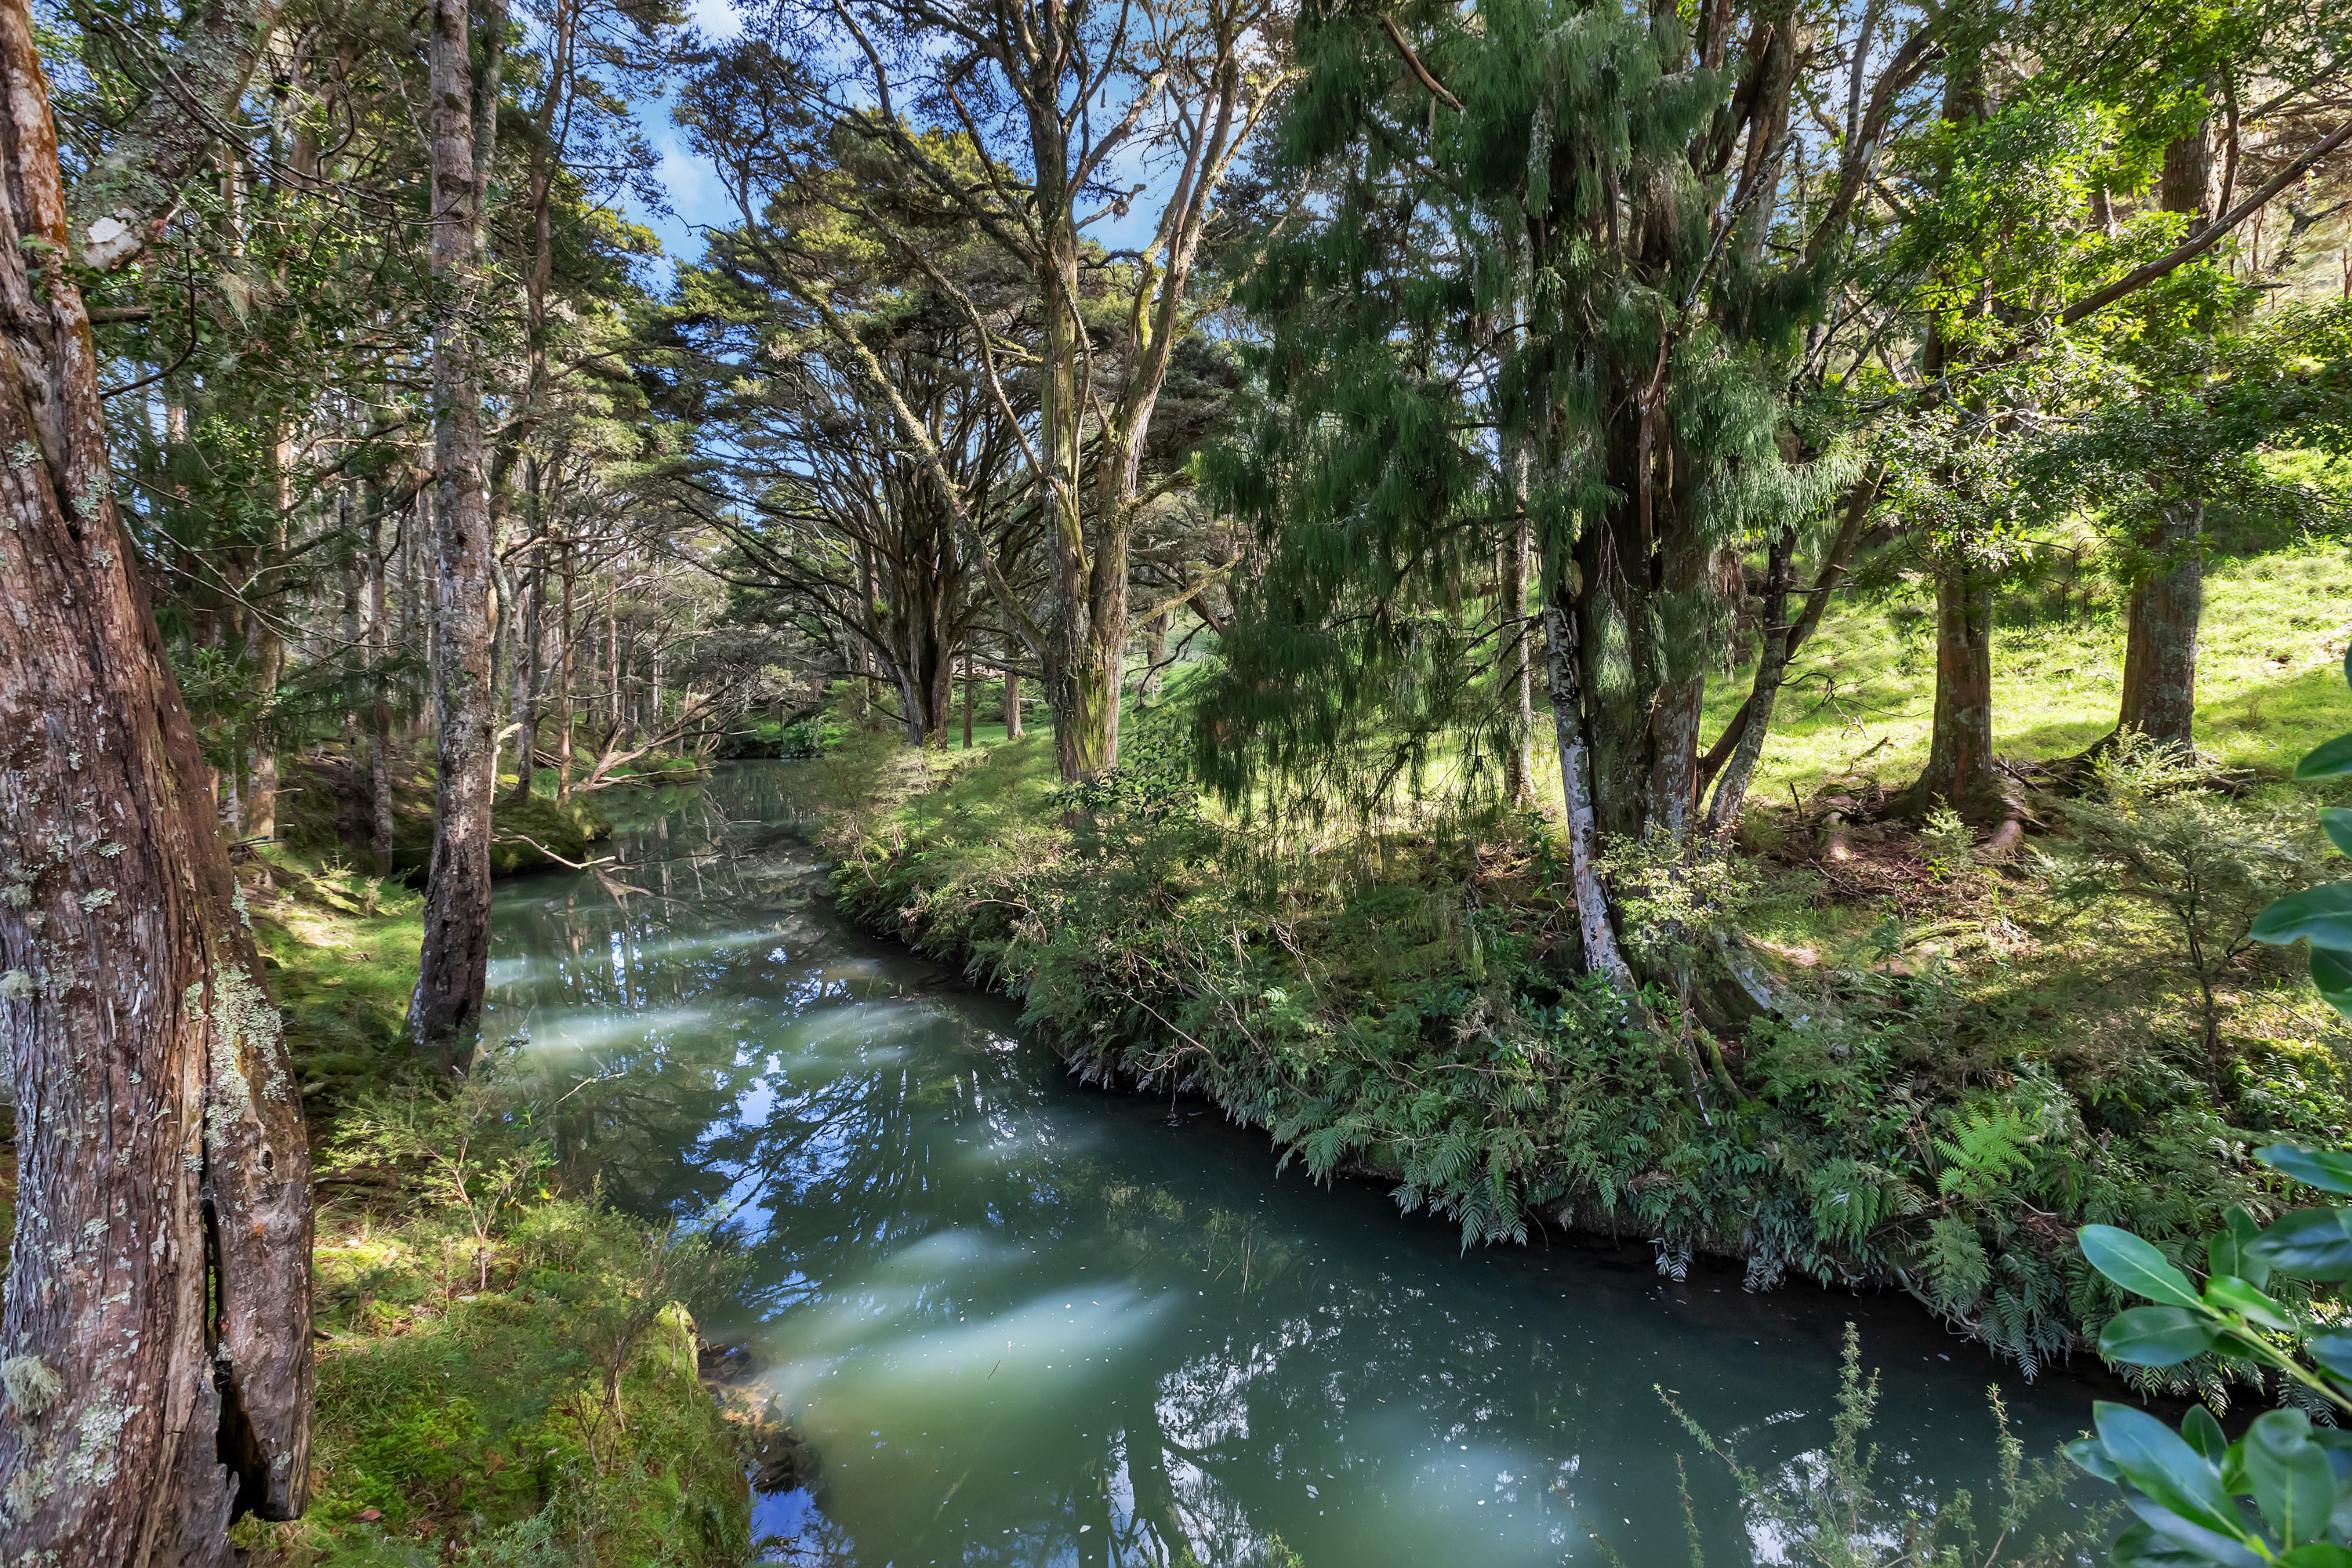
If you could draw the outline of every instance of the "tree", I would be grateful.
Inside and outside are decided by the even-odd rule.
[[[437,754],[434,837],[419,976],[409,1011],[409,1027],[419,1046],[461,1072],[473,1052],[487,989],[492,809],[497,754],[494,699],[492,548],[482,417],[481,352],[472,314],[480,308],[482,228],[497,121],[504,8],[494,9],[479,72],[474,56],[469,0],[435,0],[431,35],[432,250],[434,276],[442,291],[432,355],[435,432],[435,611],[432,671]]]
[[[310,1202],[307,1143],[289,1065],[209,803],[193,731],[114,498],[89,319],[69,255],[95,271],[134,256],[179,196],[168,152],[208,143],[212,121],[241,93],[261,12],[229,5],[201,19],[187,42],[199,88],[135,116],[113,151],[124,174],[96,220],[70,232],[47,90],[27,5],[0,5],[0,129],[8,195],[0,206],[0,322],[19,371],[20,395],[0,404],[8,528],[0,542],[0,720],[12,749],[1,781],[11,894],[0,902],[0,998],[21,1135],[16,1239],[10,1256],[0,1378],[12,1408],[0,1431],[0,1555],[14,1563],[226,1563],[232,1510],[286,1519],[300,1512],[309,1483]]]
[[[1262,362],[1274,406],[1253,440],[1223,466],[1221,488],[1273,550],[1262,588],[1226,646],[1232,669],[1202,739],[1230,791],[1263,756],[1329,742],[1350,709],[1384,700],[1444,639],[1423,606],[1446,605],[1525,511],[1532,516],[1575,897],[1588,967],[1628,980],[1597,864],[1602,837],[1682,842],[1699,826],[1699,707],[1706,668],[1728,625],[1717,566],[1725,554],[1818,516],[1854,475],[1850,455],[1799,450],[1790,392],[1846,254],[1873,163],[1935,62],[1943,16],[1927,12],[1889,48],[1872,41],[1886,12],[1874,5],[1832,48],[1812,48],[1814,21],[1769,4],[1636,17],[1574,5],[1511,0],[1460,14],[1416,8],[1403,25],[1339,5],[1309,6],[1297,29],[1306,77],[1278,136],[1284,171],[1326,182],[1321,221],[1275,246],[1244,297],[1271,336]],[[1788,170],[1794,109],[1840,57],[1851,117],[1833,175],[1811,194]]]
[[[1037,294],[1034,416],[1022,447],[1033,502],[1046,513],[1051,585],[1041,616],[994,582],[1000,614],[1036,658],[1054,715],[1058,764],[1066,781],[1091,776],[1115,763],[1124,663],[1133,615],[1129,568],[1137,518],[1159,490],[1145,463],[1158,404],[1197,301],[1193,282],[1220,190],[1234,162],[1290,79],[1281,68],[1281,18],[1267,0],[1226,0],[1187,10],[1049,0],[900,0],[899,4],[810,8],[809,26],[824,41],[787,62],[753,45],[724,66],[731,75],[765,74],[767,105],[791,105],[801,121],[866,141],[906,171],[913,187],[900,197],[974,226],[1027,273]],[[836,194],[844,215],[922,268],[924,230],[855,191]],[[1090,254],[1083,231],[1108,217],[1126,218],[1147,193],[1160,210],[1147,243],[1114,257]],[[900,100],[967,140],[970,156],[948,157],[925,128],[901,117]],[[1140,157],[1161,177],[1122,191],[1108,185],[1116,158]],[[724,118],[705,116],[698,145],[723,163],[746,162],[727,153]],[[1008,405],[1010,365],[992,355],[983,372]],[[968,505],[941,465],[932,476],[958,509]],[[900,413],[901,437],[925,452],[912,413]]]

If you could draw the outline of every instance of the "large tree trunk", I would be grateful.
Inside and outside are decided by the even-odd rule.
[[[2180,752],[2193,751],[2196,666],[2202,600],[2203,551],[2203,507],[2200,496],[2171,496],[2165,500],[2160,522],[2142,541],[2154,559],[2147,575],[2135,584],[2129,606],[2118,731],[2137,731]]]
[[[2126,659],[2117,731],[2135,730],[2182,752],[2193,751],[2195,678],[2202,602],[2203,549],[2203,499],[2190,479],[2188,490],[2163,496],[2158,521],[2143,534],[2142,543],[2151,558],[2147,571],[2135,581],[2127,610]],[[2214,161],[2210,128],[2202,124],[2167,146],[2158,189],[2160,206],[2201,225],[2212,216]]]
[[[291,1518],[307,1497],[310,1397],[310,1179],[307,1146],[289,1063],[208,802],[197,745],[114,505],[89,318],[71,271],[27,264],[68,253],[66,216],[48,100],[25,0],[0,3],[0,325],[17,375],[0,405],[0,492],[9,526],[0,532],[0,822],[14,892],[0,903],[0,1007],[17,1115],[16,1228],[0,1328],[8,1418],[0,1422],[0,1563],[82,1565],[226,1563],[232,1510]]]
[[[433,677],[437,751],[435,828],[417,984],[409,1012],[409,1027],[418,1044],[455,1070],[469,1065],[485,999],[488,940],[491,816],[495,763],[490,541],[485,476],[477,342],[465,310],[476,278],[477,148],[467,0],[435,0],[432,40],[434,270],[456,297],[436,332],[432,359],[436,409],[436,557]]]
[[[1995,765],[1991,718],[1991,654],[1994,584],[1990,577],[1954,563],[1937,572],[1937,656],[1935,706],[1928,762],[1919,777],[1896,799],[1897,811],[1916,817],[1945,803],[1972,823],[2000,822],[2011,814],[2009,794]]]

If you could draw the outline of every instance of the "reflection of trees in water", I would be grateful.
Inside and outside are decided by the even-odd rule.
[[[1270,1219],[1264,1171],[1213,1153],[1167,1163],[1120,1146],[1131,1109],[1081,1112],[1035,1055],[989,1048],[984,1017],[959,1001],[910,998],[862,948],[806,912],[810,859],[784,833],[757,825],[781,796],[744,768],[626,837],[620,895],[588,878],[532,882],[501,911],[500,949],[535,962],[498,1002],[557,1028],[623,1020],[563,1073],[613,1072],[566,1104],[559,1137],[574,1171],[634,1212],[687,1214],[743,1203],[733,1227],[747,1261],[746,1318],[890,1300],[892,1335],[943,1334],[1019,1308],[1083,1261],[1091,1279],[1202,1304],[1116,1350],[1064,1423],[1025,1418],[985,1432],[986,1462],[963,1477],[909,1468],[887,1509],[864,1509],[849,1532],[817,1515],[796,1541],[801,1561],[1257,1564],[1282,1555],[1266,1521],[1296,1518],[1309,1483],[1341,1503],[1382,1495],[1396,1508],[1428,1478],[1433,1447],[1468,1443],[1521,1457],[1493,1497],[1560,1554],[1586,1545],[1569,1507],[1594,1500],[1607,1525],[1635,1498],[1679,1540],[1673,1443],[1642,1364],[1611,1364],[1577,1323],[1512,1326],[1529,1311],[1402,1244],[1388,1265],[1320,1256],[1340,1233]],[[1716,1560],[1734,1563],[1755,1552],[1729,1484],[1703,1468],[1690,1480]],[[919,1240],[953,1232],[997,1259],[992,1267],[899,1279],[886,1262]],[[1764,1474],[1797,1475],[1824,1426],[1811,1415],[1747,1434]],[[1825,1401],[1831,1388],[1769,1389],[1757,1377],[1743,1395],[1749,1414]],[[1413,1436],[1388,1446],[1339,1436],[1381,1419]],[[1888,1495],[1914,1489],[1913,1466],[1889,1464]]]

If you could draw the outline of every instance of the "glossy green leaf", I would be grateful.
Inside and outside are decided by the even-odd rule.
[[[2168,1306],[2131,1308],[2110,1320],[2100,1333],[2098,1344],[2101,1354],[2110,1362],[2154,1367],[2179,1364],[2214,1347],[2215,1333],[2205,1315],[2197,1310]]]
[[[2118,1286],[2133,1293],[2167,1305],[2195,1309],[2200,1306],[2200,1300],[2186,1277],[2152,1245],[2131,1232],[2112,1226],[2093,1224],[2078,1230],[2078,1240],[2084,1256],[2098,1271]]]
[[[2259,1509],[2287,1548],[2320,1538],[2336,1501],[2335,1475],[2325,1456],[2309,1439],[2310,1421],[2300,1410],[2278,1410],[2266,1413],[2251,1424],[2242,1459]]]
[[[2295,1325],[2282,1306],[2242,1279],[2228,1275],[2216,1275],[2208,1279],[2203,1295],[2208,1305],[2221,1310],[2236,1311],[2255,1324],[2280,1331],[2291,1331]]]
[[[2322,808],[2319,815],[2322,826],[2326,835],[2339,851],[2352,857],[2352,809],[2338,807]]]
[[[2326,1002],[2340,1013],[2352,1016],[2352,952],[2326,946],[2315,946],[2310,949],[2310,970],[2315,987]]]
[[[2283,1554],[2279,1561],[2285,1568],[2352,1568],[2352,1551],[2329,1542],[2310,1542],[2300,1545]]]
[[[2254,940],[2273,944],[2284,944],[2306,938],[2318,946],[2352,951],[2352,882],[2333,882],[2312,888],[2273,902],[2256,919],[2248,931]]]
[[[2334,776],[2352,771],[2352,733],[2333,738],[2305,755],[2297,764],[2294,776],[2300,781]]]
[[[2312,1359],[2323,1371],[2340,1383],[2352,1385],[2352,1331],[2338,1330],[2313,1336],[2305,1347]]]
[[[2258,1538],[2240,1521],[2236,1529],[2243,1533],[2225,1533],[2210,1530],[2147,1497],[2126,1491],[2126,1503],[2147,1525],[2179,1547],[2186,1547],[2209,1564],[2218,1563],[2229,1568],[2269,1568],[2270,1560],[2253,1546]]]
[[[2200,1531],[2231,1542],[2252,1542],[2255,1538],[2222,1485],[2218,1469],[2168,1426],[2145,1412],[2112,1402],[2095,1403],[2095,1424],[2107,1455],[2127,1480],[2156,1505],[2156,1510]],[[2187,1538],[2147,1511],[2136,1510],[2153,1525],[2179,1540]]]
[[[2206,1241],[2210,1273],[2238,1276],[2259,1289],[2266,1285],[2270,1271],[2268,1262],[2252,1252],[2248,1245],[2260,1234],[2260,1226],[2243,1208],[2234,1205],[2225,1212],[2223,1226]]]
[[[2157,1531],[2143,1523],[2134,1523],[2120,1533],[2110,1548],[2110,1561],[2119,1568],[2210,1568],[2214,1559],[2209,1554]]]
[[[2299,1180],[2330,1193],[2352,1194],[2352,1155],[2296,1144],[2274,1144],[2255,1152],[2257,1160]]]
[[[2107,1457],[2103,1445],[2095,1437],[2083,1437],[2067,1442],[2061,1447],[2065,1458],[2093,1477],[2111,1483],[2122,1480],[2121,1473]]]
[[[2189,1410],[2181,1425],[2182,1436],[2200,1456],[2219,1467],[2228,1453],[2229,1440],[2216,1418],[2204,1405],[2197,1405]]]
[[[2352,1209],[2332,1207],[2294,1211],[2273,1224],[2250,1244],[2250,1250],[2267,1261],[2276,1272],[2301,1279],[2323,1280],[2352,1279]]]

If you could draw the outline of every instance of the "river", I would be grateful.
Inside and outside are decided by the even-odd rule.
[[[1685,1464],[1700,1547],[1714,1568],[1781,1559],[1786,1543],[1677,1424],[1661,1387],[1773,1485],[1808,1474],[1829,1438],[1843,1323],[1861,1325],[1865,1364],[1881,1368],[1879,1491],[1895,1510],[1966,1487],[1988,1498],[1996,1458],[1986,1385],[1998,1380],[2014,1426],[2035,1455],[2088,1424],[2080,1384],[2025,1381],[1899,1298],[1824,1292],[1802,1284],[1750,1295],[1738,1271],[1698,1261],[1680,1282],[1659,1274],[1647,1247],[1598,1247],[1559,1236],[1465,1254],[1450,1225],[1401,1215],[1371,1184],[1318,1185],[1203,1105],[1089,1090],[1018,1027],[1016,1007],[833,918],[814,857],[789,827],[791,763],[730,766],[706,785],[637,799],[601,874],[541,875],[502,883],[495,902],[491,1024],[553,1073],[606,1077],[563,1135],[614,1203],[647,1214],[721,1212],[746,1251],[740,1289],[700,1310],[706,1338],[740,1342],[818,1462],[809,1486],[758,1500],[772,1561],[864,1564],[1388,1564],[1691,1563],[1676,1464]]]

